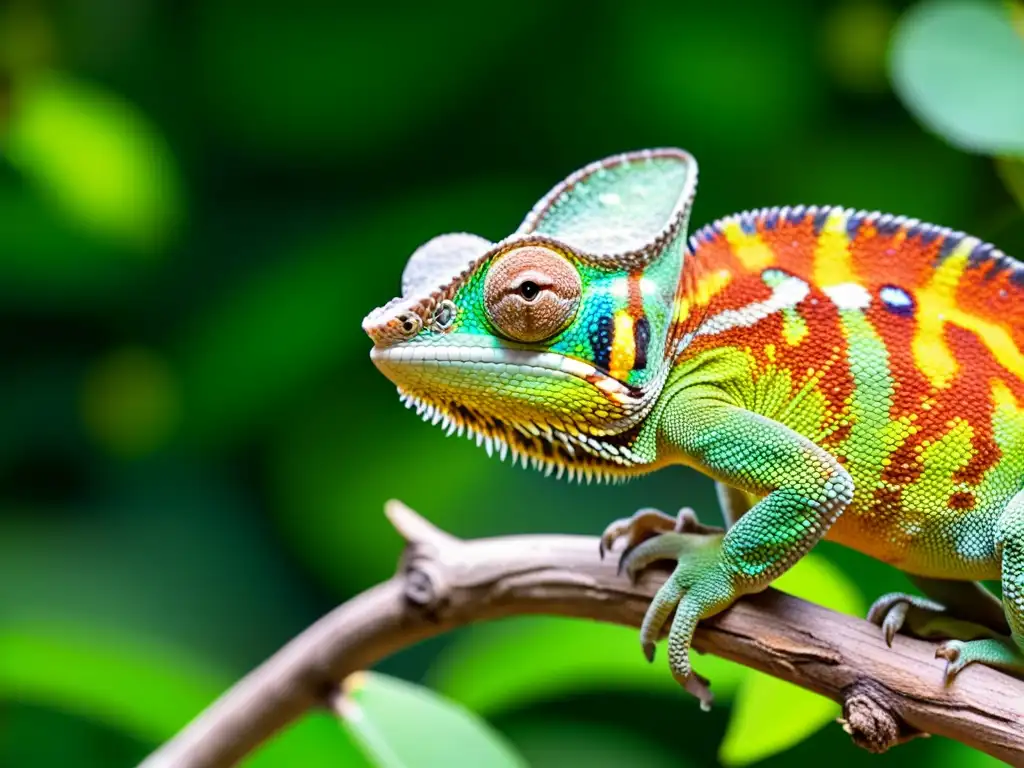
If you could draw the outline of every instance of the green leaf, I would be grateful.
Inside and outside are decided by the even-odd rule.
[[[227,681],[220,675],[169,648],[121,633],[99,633],[78,625],[46,623],[5,627],[0,634],[0,696],[21,701],[57,707],[67,712],[99,722],[149,743],[158,743],[171,735],[226,687]]]
[[[181,192],[173,157],[162,136],[136,107],[111,92],[57,73],[38,74],[19,82],[15,90],[13,115],[2,145],[10,161],[21,170],[68,220],[87,233],[132,250],[149,253],[163,246],[181,219]]]
[[[877,0],[848,0],[833,6],[827,13],[821,32],[821,55],[823,62],[840,86],[853,91],[870,95],[888,93],[888,84],[886,74],[886,55],[892,28],[897,14],[891,8]]]
[[[171,737],[229,686],[228,678],[171,647],[122,632],[101,632],[77,624],[48,622],[7,626],[0,633],[0,698],[50,707],[101,724],[155,746]],[[270,768],[281,765],[299,765],[311,768],[342,766],[361,768],[367,763],[333,718],[310,716],[275,737],[245,762],[246,768]]]
[[[934,739],[937,743],[930,764],[936,768],[996,768],[1005,767],[1007,764],[1000,760],[963,744],[947,739]]]
[[[395,678],[365,671],[352,676],[345,681],[345,694],[340,709],[345,726],[376,765],[386,768],[438,768],[457,765],[525,768],[526,764],[507,741],[478,716],[422,687]]]
[[[1005,186],[1020,208],[1024,211],[1024,158],[1016,157],[1001,157],[995,159],[996,169]]]
[[[342,391],[324,403],[317,401],[287,423],[275,443],[271,470],[277,496],[274,506],[279,527],[318,575],[342,593],[370,586],[393,575],[396,561],[402,542],[383,514],[383,504],[390,498],[401,498],[442,528],[467,536],[475,533],[467,522],[475,520],[477,533],[486,533],[488,520],[479,514],[479,501],[500,487],[495,478],[510,470],[465,439],[445,436],[444,432],[420,421],[415,414],[402,407],[388,382],[380,381],[385,397],[368,397],[368,387],[359,387],[364,398],[356,415],[349,410],[353,399]]]
[[[1024,154],[1024,38],[1017,34],[1007,11],[994,4],[956,0],[933,0],[915,6],[902,17],[894,33],[890,62],[891,76],[896,93],[919,121],[952,144],[964,150],[987,154]]]
[[[729,766],[746,765],[779,753],[797,744],[837,717],[841,711],[839,705],[828,699],[763,673],[751,671],[739,687],[727,730],[719,751],[720,761]],[[866,611],[865,601],[856,585],[839,569],[821,555],[811,552],[773,584],[778,589],[849,615],[863,616]],[[771,712],[771,727],[765,727],[765,712]]]
[[[477,712],[492,715],[524,706],[535,701],[583,691],[636,690],[680,697],[684,695],[668,670],[663,656],[653,664],[647,664],[641,655],[637,629],[609,624],[549,617],[522,617],[470,627],[449,644],[431,667],[428,677],[433,687]],[[710,679],[718,702],[726,701],[748,671],[744,667],[713,656],[701,656],[694,661],[696,669]]]

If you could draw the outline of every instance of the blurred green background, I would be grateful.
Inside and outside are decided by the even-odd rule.
[[[535,200],[569,171],[608,154],[660,144],[686,147],[702,165],[695,225],[747,207],[830,202],[900,213],[968,231],[1013,253],[1024,254],[1024,85],[1020,6],[979,2],[666,2],[370,3],[249,0],[8,0],[0,6],[0,721],[0,766],[133,765],[245,672],[334,605],[393,573],[401,542],[382,517],[382,502],[395,496],[461,537],[540,531],[593,533],[639,506],[695,506],[709,522],[718,518],[710,481],[679,468],[611,489],[570,485],[488,459],[483,451],[418,421],[370,362],[360,318],[396,294],[404,261],[419,243],[440,232],[467,230],[496,240],[513,231]],[[426,685],[479,713],[534,766],[780,765],[826,760],[832,765],[982,765],[995,762],[943,739],[919,740],[880,758],[854,748],[836,724],[833,704],[715,659],[699,657],[696,668],[713,678],[720,704],[708,715],[673,685],[663,662],[647,667],[632,630],[534,618],[473,628],[409,650],[381,665],[382,672]],[[883,592],[909,587],[900,573],[827,543],[782,586],[855,614]],[[350,734],[327,716],[314,716],[274,740],[250,765],[367,766]]]

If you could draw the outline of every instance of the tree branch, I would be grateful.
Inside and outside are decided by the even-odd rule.
[[[233,765],[273,734],[313,707],[331,707],[344,678],[411,644],[468,623],[520,614],[551,614],[638,626],[651,597],[667,573],[649,568],[634,587],[616,573],[614,558],[599,560],[596,537],[537,535],[463,541],[441,531],[396,500],[386,506],[386,514],[408,543],[396,576],[350,600],[314,624],[232,688],[141,765],[145,768],[217,768]],[[843,705],[843,726],[860,745],[877,752],[923,733],[947,736],[1015,765],[1024,765],[1024,682],[976,664],[964,670],[949,687],[943,684],[943,662],[934,658],[935,644],[898,635],[888,649],[878,627],[770,589],[738,601],[732,608],[700,624],[693,643],[697,650],[722,656],[832,698]]]

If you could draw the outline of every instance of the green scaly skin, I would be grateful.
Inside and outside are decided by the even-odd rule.
[[[1024,672],[1024,300],[1024,268],[975,238],[910,220],[833,208],[769,209],[722,219],[686,241],[688,215],[696,184],[696,162],[681,150],[655,150],[610,158],[573,174],[538,203],[515,234],[496,245],[474,235],[442,235],[413,254],[403,276],[403,296],[367,316],[363,326],[373,340],[372,360],[398,387],[404,402],[451,432],[468,432],[490,451],[572,479],[620,480],[673,464],[688,465],[717,480],[727,532],[703,527],[687,509],[676,520],[650,509],[612,523],[601,538],[601,552],[624,540],[621,565],[631,576],[655,560],[676,559],[677,567],[651,603],[640,633],[647,657],[674,609],[667,652],[673,675],[707,707],[712,699],[705,680],[692,671],[688,651],[695,626],[746,594],[762,590],[826,536],[904,569],[936,602],[908,595],[886,595],[871,609],[888,642],[899,629],[956,638],[939,647],[950,679],[971,661]],[[1003,606],[974,582],[1002,578]]]

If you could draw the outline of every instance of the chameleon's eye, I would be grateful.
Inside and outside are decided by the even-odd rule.
[[[502,334],[513,340],[523,342],[537,342],[551,337],[566,327],[575,315],[581,296],[581,279],[575,267],[563,256],[553,250],[539,246],[525,246],[511,250],[498,258],[490,267],[484,286],[486,307],[489,318]]]

